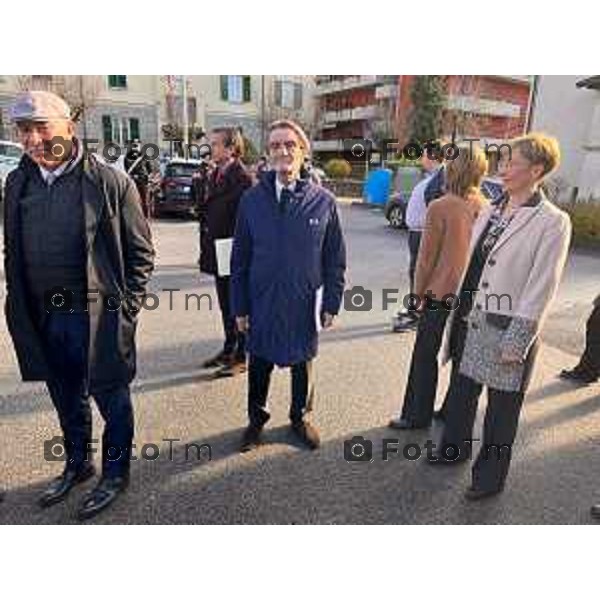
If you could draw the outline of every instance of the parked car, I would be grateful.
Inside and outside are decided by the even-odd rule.
[[[197,217],[197,211],[192,198],[192,175],[200,168],[201,160],[185,159],[172,159],[166,164],[160,187],[154,203],[154,216],[176,215],[180,216]]]
[[[23,152],[23,148],[20,144],[8,141],[0,140],[0,198],[3,198],[4,184],[7,176],[12,170],[18,166]]]
[[[391,227],[399,229],[406,227],[405,219],[406,211],[411,192],[404,190],[393,192],[384,209],[384,214]],[[497,180],[491,177],[485,177],[481,186],[481,190],[484,196],[494,205],[501,199],[503,192],[502,184]]]

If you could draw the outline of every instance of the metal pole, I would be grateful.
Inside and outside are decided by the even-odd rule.
[[[86,112],[85,99],[84,88],[83,75],[79,75],[79,87],[81,106],[82,127],[83,131],[83,139],[87,141],[87,131]]]
[[[187,76],[183,75],[182,78],[182,91],[183,113],[183,139],[184,149],[183,147],[184,158],[189,158],[189,118],[188,113],[187,90]]]
[[[539,76],[534,74],[532,81],[530,85],[530,91],[528,103],[524,128],[524,133],[526,134],[530,132],[532,126],[533,116],[536,101],[539,82]]]

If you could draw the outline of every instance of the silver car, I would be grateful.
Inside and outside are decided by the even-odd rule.
[[[0,193],[3,197],[4,183],[9,172],[17,167],[23,154],[23,148],[20,144],[8,141],[0,140]]]

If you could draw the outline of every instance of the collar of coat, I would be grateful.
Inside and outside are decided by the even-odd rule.
[[[259,181],[259,185],[263,186],[268,192],[275,202],[277,202],[276,183],[276,172],[273,170],[264,174]],[[312,185],[307,179],[295,179],[296,183],[293,195],[295,198],[302,197],[308,192]]]
[[[514,217],[501,235],[493,250],[495,253],[502,246],[518,231],[525,227],[530,220],[541,210],[548,206],[549,201],[542,190],[537,190],[527,202],[515,213]],[[475,235],[471,239],[471,249],[473,249],[481,233],[485,228],[495,210],[499,209],[492,207],[481,218],[480,227]]]

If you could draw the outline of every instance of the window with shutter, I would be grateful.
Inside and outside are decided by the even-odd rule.
[[[139,119],[137,118],[130,118],[129,121],[129,129],[131,138],[129,139],[134,140],[140,140],[139,125]]]
[[[243,101],[246,102],[250,102],[251,100],[251,77],[249,76],[243,76]]]
[[[125,89],[127,86],[127,75],[108,75],[108,84],[110,88],[114,88]]]
[[[228,76],[224,75],[220,75],[220,84],[221,100],[226,101],[229,99],[228,80]]]
[[[112,130],[112,126],[111,117],[108,115],[103,115],[102,118],[103,140],[105,144],[113,141]]]
[[[303,100],[303,87],[302,83],[294,83],[294,90],[293,109],[298,110],[302,108]]]
[[[282,91],[283,83],[281,80],[275,80],[274,85],[274,98],[275,106],[280,107],[282,107],[283,95]]]

